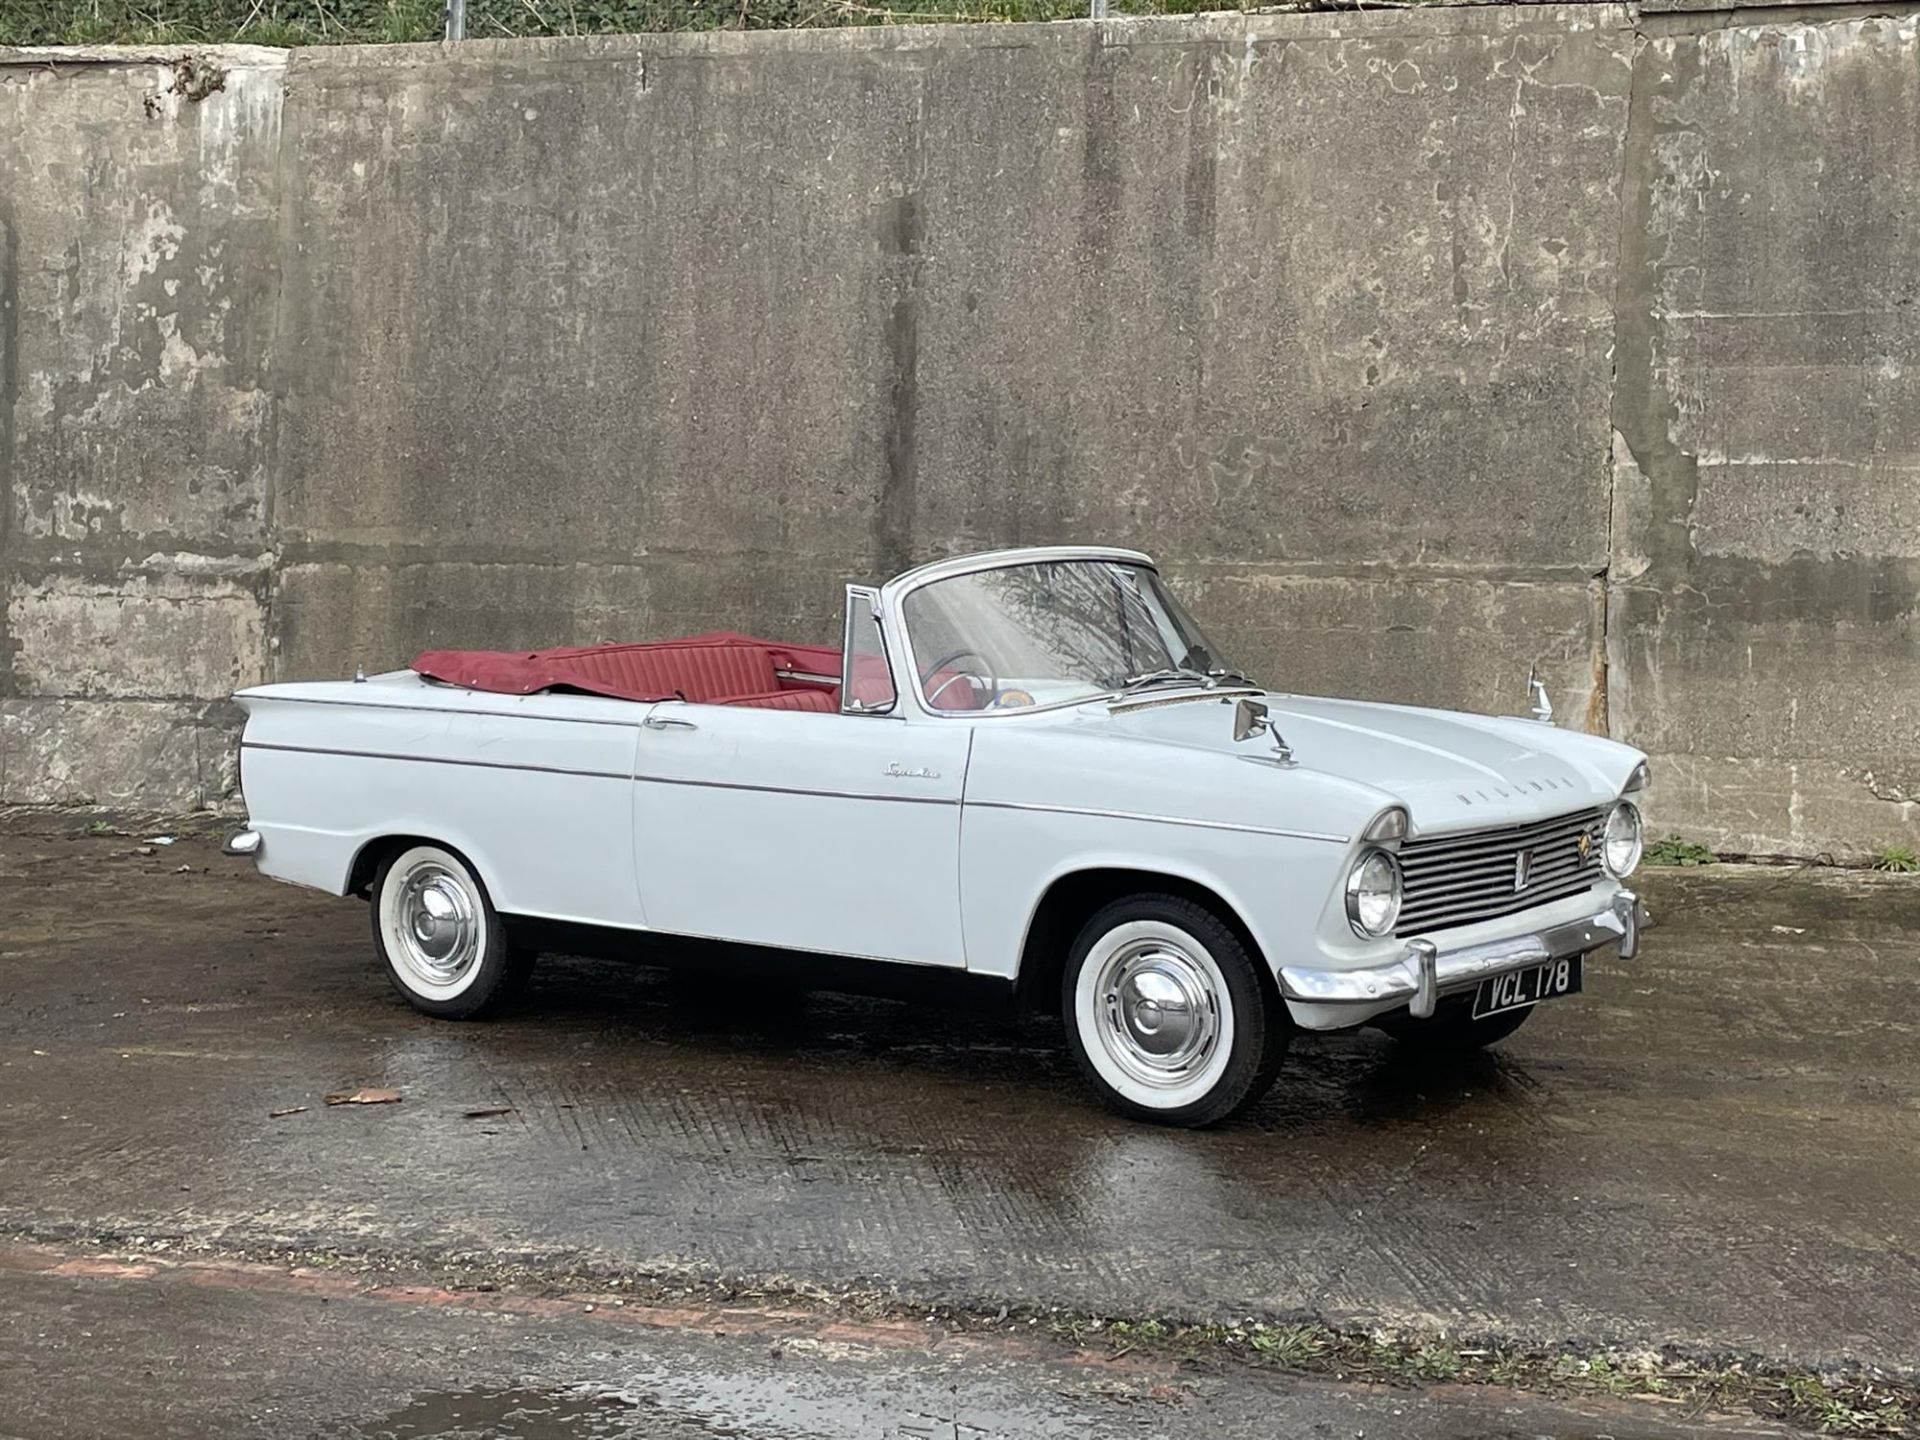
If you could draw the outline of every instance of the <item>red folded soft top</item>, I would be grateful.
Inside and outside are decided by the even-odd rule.
[[[763,700],[797,687],[781,671],[838,680],[842,652],[831,647],[796,645],[724,631],[658,642],[568,647],[516,652],[432,649],[416,656],[410,668],[424,677],[465,688],[501,694],[529,694],[552,689],[574,690],[637,701],[686,700],[708,702]]]

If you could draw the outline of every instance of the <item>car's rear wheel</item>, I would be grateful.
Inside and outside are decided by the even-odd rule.
[[[1109,903],[1086,922],[1072,948],[1063,976],[1063,1012],[1075,1057],[1094,1088],[1111,1107],[1133,1118],[1196,1127],[1220,1122],[1257,1100],[1270,1086],[1286,1048],[1291,1026],[1245,945],[1215,913],[1192,901],[1164,894],[1144,894]]]
[[[1463,995],[1442,1000],[1432,1017],[1424,1020],[1404,1014],[1397,1014],[1375,1023],[1407,1048],[1436,1056],[1467,1054],[1505,1039],[1517,1030],[1533,1013],[1537,1006],[1505,1011],[1479,1019],[1472,1017],[1472,995]]]
[[[481,1015],[506,999],[531,970],[532,954],[515,952],[508,944],[505,928],[478,876],[461,856],[438,845],[420,844],[396,851],[380,865],[371,891],[373,936],[394,987],[418,1010],[440,1018],[463,1019]]]

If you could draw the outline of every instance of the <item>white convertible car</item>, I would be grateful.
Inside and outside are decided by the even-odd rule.
[[[429,651],[407,670],[344,682],[276,684],[243,691],[242,781],[250,821],[227,845],[274,878],[370,899],[375,943],[398,990],[422,1012],[454,1019],[480,1014],[525,974],[543,921],[966,971],[1058,1008],[1083,1072],[1108,1103],[1132,1116],[1192,1126],[1222,1120],[1263,1094],[1294,1029],[1333,1030],[1374,1022],[1410,1043],[1465,1049],[1509,1035],[1540,1002],[1579,991],[1584,958],[1605,946],[1631,959],[1645,915],[1624,882],[1640,858],[1645,756],[1611,740],[1555,729],[1539,686],[1532,720],[1270,693],[1225,665],[1143,554],[1063,546],[938,561],[875,588],[849,585],[841,650],[722,633],[656,643],[516,653]]]

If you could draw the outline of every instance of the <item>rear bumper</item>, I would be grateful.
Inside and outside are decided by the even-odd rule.
[[[1637,952],[1640,934],[1650,921],[1636,894],[1623,889],[1614,894],[1606,907],[1589,916],[1526,934],[1446,952],[1423,938],[1408,941],[1400,958],[1383,965],[1344,971],[1282,966],[1278,976],[1284,998],[1301,1005],[1364,1007],[1373,1013],[1405,1003],[1410,1013],[1419,1019],[1431,1016],[1441,995],[1471,987],[1490,976],[1616,944],[1623,959],[1632,959]]]

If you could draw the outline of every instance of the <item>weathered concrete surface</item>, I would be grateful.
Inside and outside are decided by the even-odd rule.
[[[1577,713],[1598,669],[1601,618],[1588,587],[1606,563],[1606,353],[1631,34],[1623,10],[1603,7],[1067,26],[697,37],[303,52],[291,59],[284,105],[259,105],[236,174],[260,173],[254,209],[190,227],[200,248],[226,245],[278,308],[191,294],[194,310],[270,321],[245,358],[268,358],[272,446],[255,447],[254,409],[206,420],[230,451],[266,460],[244,515],[201,525],[184,499],[176,527],[232,565],[200,606],[138,633],[120,617],[156,604],[124,579],[130,545],[95,560],[96,594],[15,561],[13,688],[23,697],[131,698],[131,662],[95,664],[70,652],[110,621],[151,668],[212,689],[264,666],[282,677],[399,663],[424,643],[529,644],[736,624],[820,638],[833,633],[838,582],[967,545],[1098,536],[1153,546],[1188,583],[1250,603],[1208,607],[1218,629],[1288,684],[1466,703],[1517,683],[1540,657]],[[195,110],[137,113],[153,73],[112,66],[37,78],[21,122],[74,115],[173,145],[171,174],[117,178],[124,203],[181,211],[170,190],[197,191]],[[202,797],[210,777],[101,754],[102,783],[56,782],[20,740],[5,794],[16,800]],[[15,486],[25,518],[119,492],[104,465],[62,469],[23,452]],[[46,180],[14,202],[39,224],[118,229]],[[1445,666],[1401,643],[1350,645],[1378,612],[1449,647]],[[194,346],[196,386],[240,372],[225,341]],[[99,324],[142,303],[103,289]],[[27,354],[30,378],[76,367]],[[115,535],[158,523],[135,505]],[[25,330],[60,329],[43,304]],[[70,134],[55,155],[99,148]]]
[[[1350,574],[1442,579],[1494,565],[1540,582],[1523,620],[1492,595],[1492,643],[1461,642],[1462,666],[1422,690],[1431,699],[1481,693],[1544,617],[1558,666],[1587,683],[1598,643],[1585,578],[1605,567],[1605,395],[1617,154],[1629,72],[1622,14],[1473,12],[1415,24],[1351,16],[1124,27],[795,35],[775,47],[735,35],[475,49],[451,61],[436,50],[340,50],[297,55],[286,136],[301,248],[287,260],[287,325],[304,343],[288,374],[279,524],[297,595],[287,612],[282,672],[339,669],[356,650],[388,664],[448,630],[502,645],[745,621],[830,635],[838,583],[956,547],[1097,535],[1150,545],[1198,573],[1309,590],[1299,609],[1338,608]],[[1397,665],[1374,665],[1350,683],[1386,693]],[[1259,659],[1303,670],[1268,631]],[[1261,626],[1214,607],[1229,637]],[[1358,107],[1373,117],[1364,133],[1338,120]]]
[[[125,53],[75,64],[0,63],[0,432],[0,584],[0,797],[39,801],[141,802],[184,807],[218,800],[232,789],[230,690],[266,675],[269,478],[274,420],[268,377],[279,254],[277,173],[284,52],[238,48],[223,53],[224,87],[194,100],[166,57]]]
[[[1920,809],[1920,298],[1920,231],[1910,222],[1920,182],[1920,18],[1912,15],[1713,30],[1654,39],[1637,60],[1620,326],[1609,687],[1616,729],[1663,757],[1662,818],[1740,849],[1847,849],[1913,833]]]
[[[1764,23],[1789,17],[1795,21],[1816,17],[1823,19],[1851,14],[1887,14],[1887,7],[1870,0],[1799,0],[1790,6],[1781,4],[1779,0],[1637,0],[1636,9],[1641,15],[1663,20],[1670,15],[1689,28],[1697,28],[1699,21],[1690,17],[1698,14],[1709,25],[1725,24],[1725,17]],[[1770,12],[1764,15],[1755,15],[1750,12]]]
[[[839,582],[964,547],[1058,539],[1134,542],[1158,553],[1237,662],[1287,688],[1510,710],[1537,662],[1567,718],[1648,746],[1662,761],[1654,821],[1736,849],[1859,851],[1919,831],[1920,666],[1915,666],[1917,241],[1904,218],[1919,184],[1914,18],[1865,19],[1841,7],[1781,26],[1595,4],[1046,25],[663,36],[227,54],[227,87],[191,101],[159,60],[0,63],[9,148],[0,163],[9,393],[0,451],[12,511],[1,539],[0,800],[198,803],[227,790],[231,684],[398,665],[425,644],[529,646],[732,625],[817,639],[834,634]]]
[[[432,1023],[399,1002],[373,959],[364,905],[274,886],[197,840],[138,857],[134,838],[90,837],[75,820],[0,839],[0,878],[11,903],[0,938],[0,1236],[116,1243],[136,1235],[241,1255],[277,1249],[411,1263],[880,1289],[910,1302],[1061,1305],[1105,1315],[1325,1319],[1345,1325],[1431,1327],[1540,1347],[1608,1345],[1912,1372],[1920,1347],[1920,1065],[1910,992],[1920,950],[1920,885],[1903,877],[1765,870],[1649,876],[1650,900],[1666,922],[1633,965],[1595,964],[1583,999],[1548,1007],[1494,1054],[1448,1075],[1411,1062],[1382,1036],[1302,1037],[1270,1097],[1241,1124],[1198,1135],[1143,1127],[1106,1115],[1080,1083],[1056,1027],[913,1004],[796,993],[781,985],[696,985],[611,962],[545,961],[525,1008],[499,1024]],[[396,1086],[398,1106],[327,1109],[320,1096],[365,1084]]]
[[[371,1275],[133,1257],[124,1263],[15,1247],[0,1253],[0,1407],[9,1429],[44,1440],[200,1440],[203,1436],[503,1437],[519,1440],[709,1440],[716,1435],[772,1440],[1026,1440],[1030,1437],[1175,1437],[1370,1436],[1377,1440],[1532,1440],[1603,1435],[1618,1440],[1722,1440],[1791,1434],[1748,1417],[1687,1415],[1629,1402],[1558,1402],[1490,1387],[1395,1388],[1262,1375],[1231,1367],[1182,1367],[1132,1354],[1073,1353],[1032,1333],[952,1335],[935,1326],[847,1323],[758,1306],[640,1308],[609,1292],[552,1298],[508,1291],[446,1291],[385,1270]]]

